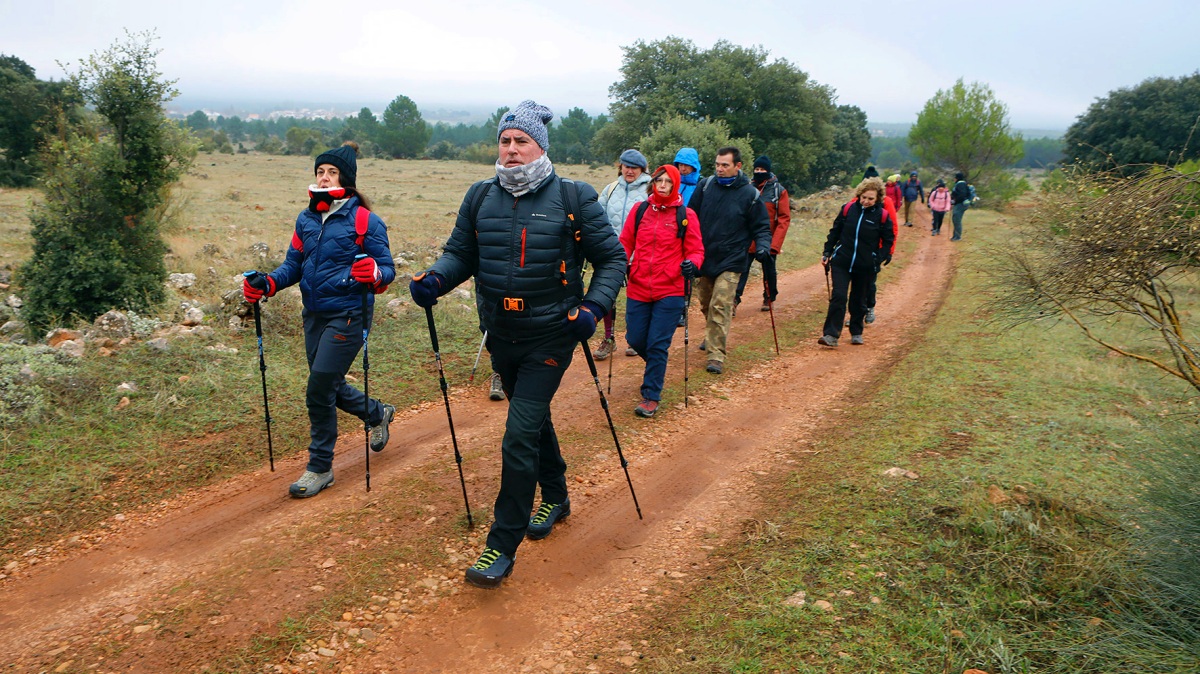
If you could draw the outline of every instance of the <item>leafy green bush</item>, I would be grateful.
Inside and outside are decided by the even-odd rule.
[[[171,82],[160,78],[148,35],[130,36],[107,51],[88,58],[69,82],[97,112],[94,126],[80,126],[51,143],[45,154],[44,201],[33,206],[30,217],[34,241],[32,258],[20,269],[19,282],[24,286],[25,318],[36,331],[74,314],[88,321],[114,307],[148,309],[163,300],[165,272],[163,256],[167,249],[159,234],[159,222],[170,195],[170,186],[181,178],[196,153],[185,131],[163,116],[162,105],[176,95]]]
[[[701,167],[711,167],[715,159],[717,149],[726,146],[737,146],[741,151],[744,164],[749,165],[754,159],[752,143],[748,137],[731,138],[729,127],[723,120],[692,120],[679,115],[674,115],[654,126],[639,139],[637,147],[647,158],[652,170],[658,166],[672,162],[677,151],[683,147],[694,147],[700,155]]]

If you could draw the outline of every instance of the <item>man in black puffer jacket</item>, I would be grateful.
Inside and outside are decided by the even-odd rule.
[[[735,296],[740,274],[747,264],[746,255],[751,243],[755,244],[755,257],[761,262],[770,261],[771,237],[769,216],[757,190],[743,172],[740,151],[737,147],[725,147],[718,150],[715,162],[715,175],[709,178],[696,189],[689,203],[699,219],[705,255],[696,285],[702,312],[707,318],[706,335],[700,347],[708,352],[707,372],[722,375]]]
[[[523,537],[537,539],[547,537],[556,521],[570,514],[564,463],[550,416],[550,404],[578,344],[593,335],[597,321],[611,310],[626,273],[626,256],[592,186],[557,177],[546,153],[549,144],[546,124],[553,119],[550,109],[526,100],[502,118],[498,128],[499,156],[496,178],[475,183],[466,194],[443,255],[429,270],[414,277],[409,288],[415,304],[426,307],[467,279],[475,277],[476,303],[494,369],[510,402],[502,448],[501,487],[494,506],[494,521],[481,557],[466,573],[467,581],[480,587],[495,588],[512,572],[516,551]],[[585,294],[581,272],[585,258],[595,270]],[[534,495],[540,484],[542,503],[531,519]]]

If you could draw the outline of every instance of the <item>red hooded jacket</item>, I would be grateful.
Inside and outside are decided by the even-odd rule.
[[[654,191],[654,182],[650,184],[649,206],[645,210],[640,223],[635,222],[640,208],[635,207],[629,214],[620,234],[620,239],[629,260],[628,298],[637,301],[650,302],[673,296],[684,296],[685,290],[680,266],[685,258],[692,261],[698,269],[703,263],[704,253],[698,218],[692,209],[686,208],[685,234],[682,240],[678,237],[677,207],[683,203],[679,194],[680,176],[678,170],[672,164],[661,167],[672,180],[672,193],[664,199]]]

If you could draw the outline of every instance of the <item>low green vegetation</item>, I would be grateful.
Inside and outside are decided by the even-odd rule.
[[[1200,596],[1195,455],[1200,442],[1194,397],[1184,385],[1132,360],[1110,356],[1066,325],[1039,325],[1003,333],[990,319],[988,253],[1011,232],[994,213],[972,210],[954,288],[931,329],[887,378],[854,393],[845,422],[825,428],[790,477],[761,485],[763,508],[743,527],[744,539],[716,553],[722,563],[684,600],[665,605],[646,621],[656,627],[628,637],[649,642],[641,667],[652,672],[960,672],[973,667],[995,674],[1018,672],[1185,672],[1200,667],[1196,608]],[[893,466],[915,473],[915,479],[882,475]]]

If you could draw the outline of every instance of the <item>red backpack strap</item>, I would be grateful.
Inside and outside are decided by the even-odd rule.
[[[852,206],[858,200],[852,200],[845,204],[842,210],[842,214],[843,216],[847,215],[849,211]]]
[[[371,212],[367,209],[360,206],[357,210],[355,218],[356,245],[365,252],[364,246],[365,238],[368,229]]]

